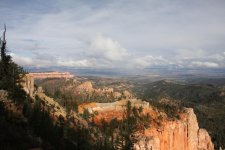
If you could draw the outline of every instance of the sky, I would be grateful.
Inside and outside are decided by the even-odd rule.
[[[212,68],[225,69],[225,0],[31,0],[0,0],[0,30],[2,33],[4,24],[7,26],[7,49],[13,60],[24,67],[32,67],[36,68],[49,67],[59,67],[103,69],[128,69],[137,70],[154,67],[196,68],[208,69]]]

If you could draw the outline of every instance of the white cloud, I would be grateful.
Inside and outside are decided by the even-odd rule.
[[[88,59],[84,59],[82,60],[75,61],[71,60],[63,61],[61,60],[57,62],[57,65],[61,66],[70,67],[93,67],[93,63],[87,60]]]
[[[10,53],[10,54],[12,57],[13,61],[21,65],[22,66],[29,66],[34,65],[33,62],[33,60],[32,59],[28,57],[20,56],[14,53]]]
[[[204,57],[206,54],[207,56],[207,51],[202,49],[177,49],[179,50],[175,50],[176,54],[177,55],[175,55],[177,59],[189,60],[190,59],[198,59]]]
[[[170,63],[170,62],[161,56],[153,56],[149,55],[147,56],[136,58],[132,61],[134,61],[134,65],[138,68],[143,68],[152,66],[163,65],[169,65]]]
[[[40,55],[31,56],[27,57],[29,56],[24,56],[13,53],[10,53],[11,57],[12,55],[12,60],[18,64],[23,67],[45,67],[54,66],[56,63],[56,61],[54,57],[49,57],[45,55],[42,55],[38,56]]]
[[[90,41],[88,41],[89,49],[99,56],[102,56],[107,59],[113,61],[119,61],[123,59],[123,57],[124,57],[128,55],[127,50],[120,45],[119,42],[116,41],[109,37],[101,36],[103,35],[98,34],[98,35],[90,39]]]
[[[216,68],[220,66],[216,63],[212,62],[205,62],[195,61],[191,63],[193,67],[203,67],[212,68]]]

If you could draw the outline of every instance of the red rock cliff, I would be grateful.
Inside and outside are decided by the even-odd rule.
[[[201,129],[199,128],[196,116],[194,113],[192,108],[187,108],[184,113],[182,119],[174,121],[170,121],[164,122],[161,128],[151,128],[146,130],[144,134],[139,136],[140,137],[135,145],[135,149],[138,150],[214,150],[214,146],[208,133],[205,129]]]
[[[51,78],[73,78],[74,76],[68,72],[42,72],[38,73],[29,73],[29,75],[33,76],[34,79],[38,79]]]
[[[186,108],[182,114],[180,114],[181,119],[177,120],[173,120],[165,119],[162,121],[160,126],[154,125],[153,121],[150,128],[145,129],[144,133],[137,133],[137,141],[134,146],[134,150],[213,150],[214,146],[208,133],[205,129],[200,129],[198,125],[197,119],[192,108]],[[97,111],[99,115],[96,115],[94,119],[96,124],[100,124],[103,117],[107,122],[115,118],[122,119],[123,112],[125,108],[124,106],[127,104],[127,100],[122,100],[112,103],[95,103],[87,104],[80,106],[80,110],[83,108],[88,109],[90,113]],[[143,107],[143,112],[150,114],[152,118],[156,118],[159,114],[159,112],[154,110],[148,103],[143,101],[134,99],[129,100],[132,104],[132,106]]]

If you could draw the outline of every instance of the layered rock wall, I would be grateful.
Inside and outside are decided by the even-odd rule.
[[[72,78],[75,76],[73,75],[68,72],[41,72],[39,73],[29,73],[29,75],[33,76],[34,79],[38,79],[53,78]]]
[[[147,129],[144,134],[145,135],[140,135],[139,139],[135,145],[135,149],[138,150],[214,150],[214,146],[208,133],[205,129],[201,129],[199,128],[196,116],[191,108],[186,108],[186,112],[181,120],[171,121],[164,122],[164,123],[160,129],[154,128]]]

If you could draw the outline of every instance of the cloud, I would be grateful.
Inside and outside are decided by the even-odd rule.
[[[133,63],[134,61],[134,65],[138,68],[144,68],[152,66],[156,66],[167,65],[171,64],[170,62],[161,56],[153,56],[149,55],[147,56],[136,58],[134,58]]]
[[[50,66],[54,65],[61,66],[103,68],[143,68],[151,66],[174,65],[186,67],[194,67],[211,68],[216,67],[221,68],[225,68],[225,59],[224,50],[225,44],[223,40],[225,37],[225,8],[225,0],[210,1],[212,0],[170,1],[147,0],[141,1],[126,0],[114,1],[99,1],[95,0],[91,1],[73,0],[64,1],[58,0],[46,0],[43,5],[43,1],[35,0],[31,1],[3,0],[0,6],[0,28],[5,22],[7,25],[7,43],[8,49],[13,53],[15,61],[24,66]]]
[[[14,53],[10,53],[11,57],[12,55],[12,60],[18,64],[24,67],[47,67],[54,66],[56,63],[56,58],[54,57],[49,56],[49,57],[46,55],[39,54],[33,55],[28,57],[28,56],[19,55]]]
[[[82,67],[93,67],[93,63],[86,59],[81,60],[75,61],[71,60],[63,61],[59,61],[58,60],[57,65],[67,67],[79,67],[77,68]]]
[[[191,63],[192,67],[203,67],[212,68],[216,68],[220,66],[216,63],[212,62],[205,62],[195,61]]]
[[[177,59],[189,60],[190,59],[198,59],[206,56],[204,55],[207,55],[207,51],[202,49],[177,49],[179,50],[175,50],[175,54],[177,55],[175,55]]]
[[[10,54],[12,57],[13,61],[14,61],[19,64],[23,66],[28,66],[33,65],[33,61],[32,58],[21,56],[18,55],[14,53],[10,53]]]
[[[117,61],[124,60],[122,59],[128,55],[127,50],[120,45],[119,42],[116,41],[109,37],[107,37],[99,34],[94,37],[89,40],[91,41],[88,41],[88,46],[89,50],[94,52],[94,54],[98,56],[102,56],[106,59],[113,61]]]
[[[35,55],[33,58],[19,55],[12,53],[9,54],[12,56],[13,61],[14,61],[20,65],[26,67],[51,67],[51,66],[75,67],[80,68],[89,67],[89,68],[94,66],[96,62],[92,60],[83,59],[74,61],[74,60],[58,58],[49,58],[46,56],[40,57],[43,55]]]

